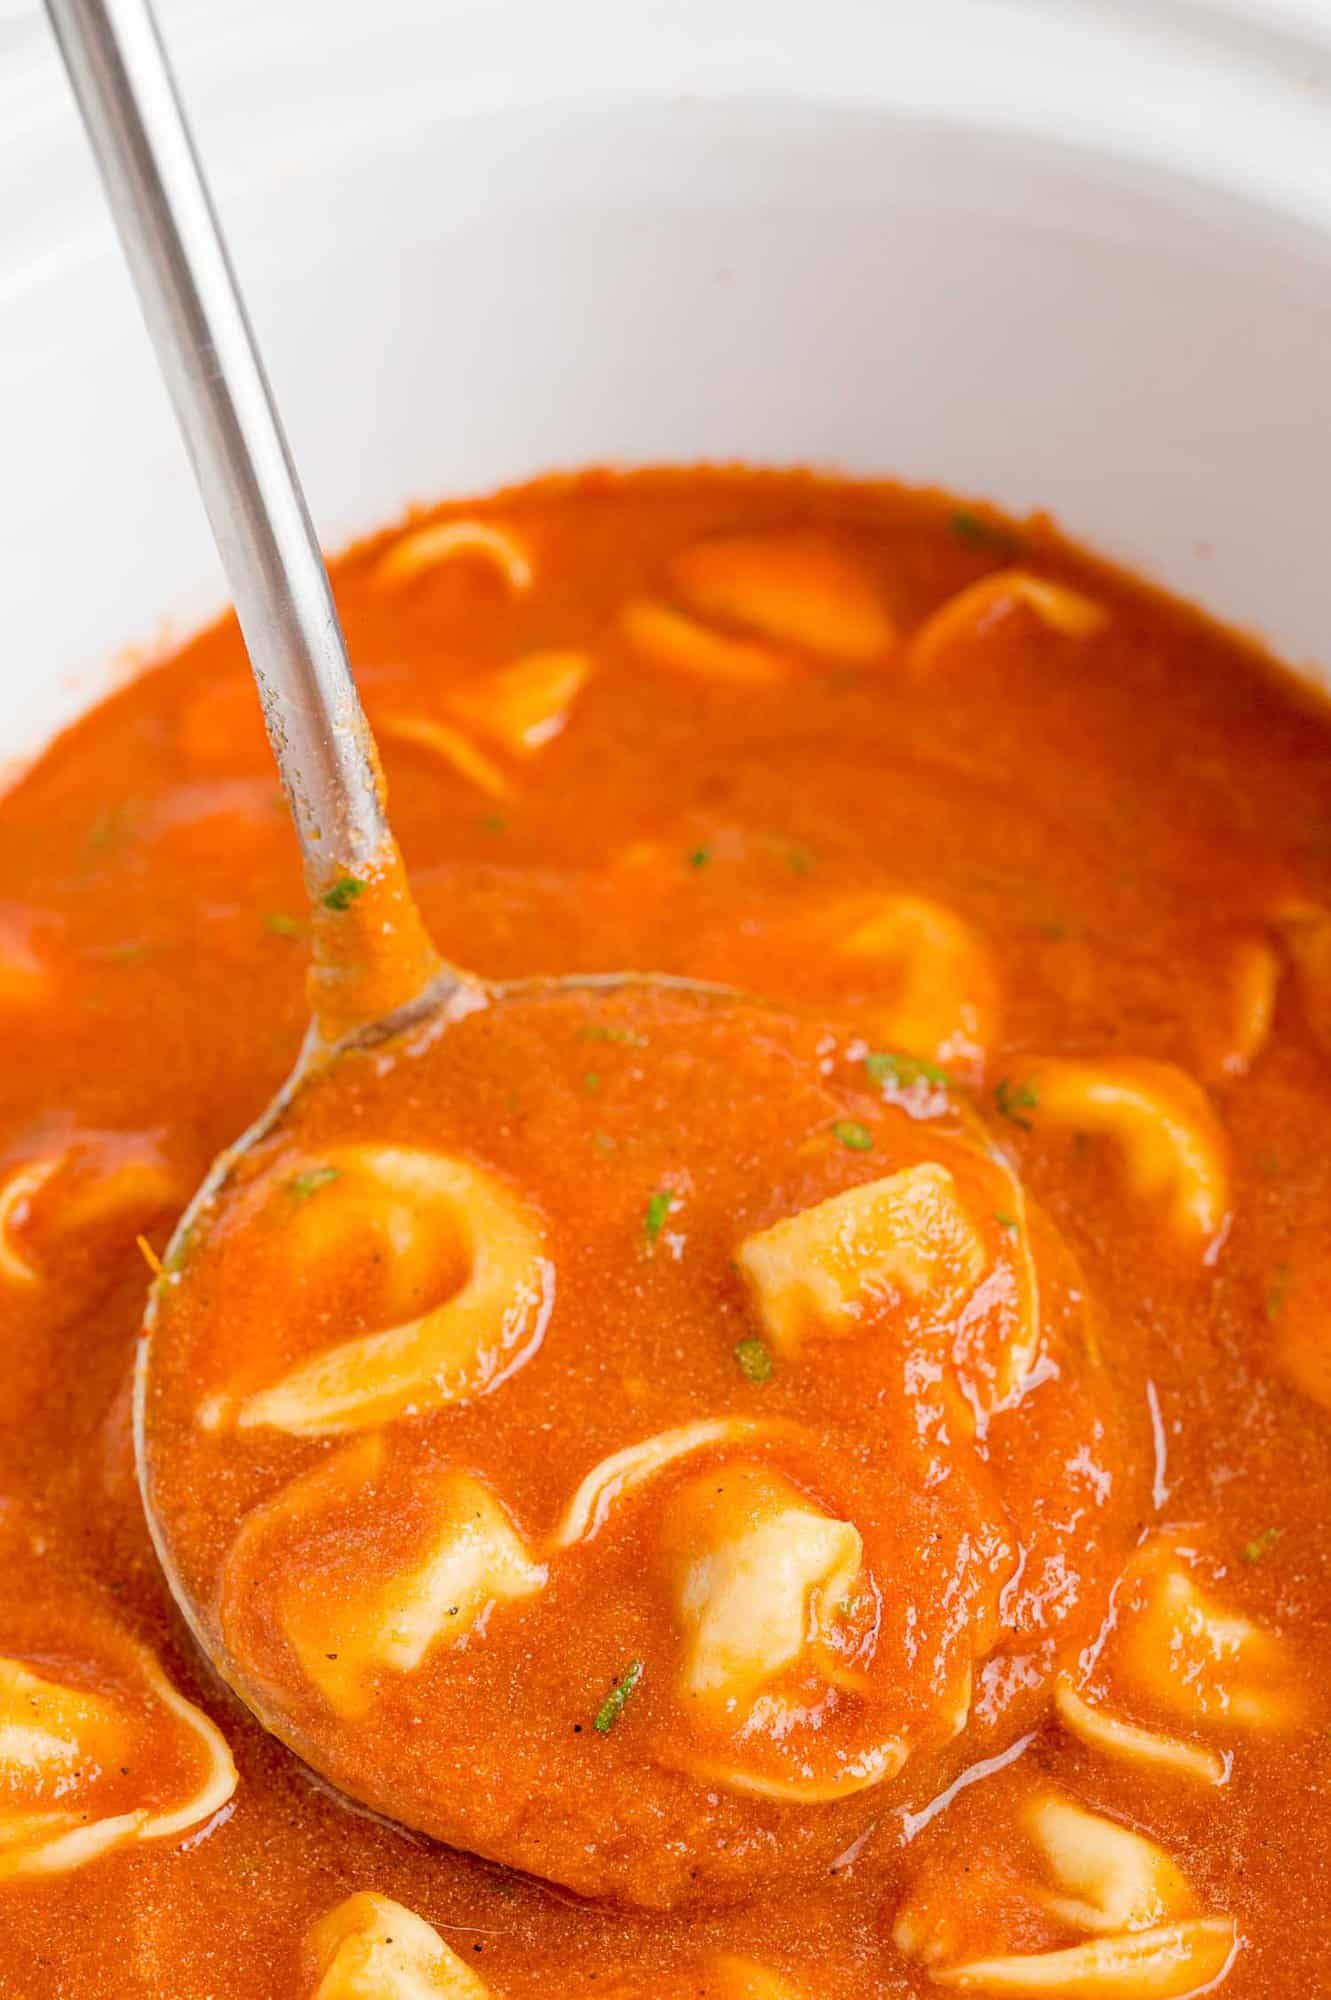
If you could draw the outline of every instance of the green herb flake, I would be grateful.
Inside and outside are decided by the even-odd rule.
[[[1265,1299],[1265,1312],[1268,1319],[1275,1319],[1281,1311],[1285,1303],[1290,1288],[1290,1275],[1288,1263],[1282,1263],[1276,1266]]]
[[[603,1735],[608,1734],[620,1717],[628,1701],[641,1680],[644,1671],[643,1662],[636,1658],[628,1666],[620,1679],[612,1688],[594,1717],[593,1726],[597,1733]]]
[[[1267,1527],[1256,1537],[1245,1545],[1243,1552],[1244,1560],[1250,1564],[1254,1564],[1262,1559],[1279,1542],[1284,1530],[1275,1524]]]
[[[988,550],[1007,555],[1014,553],[1019,544],[1011,532],[991,522],[970,509],[957,509],[948,516],[947,524],[949,531],[957,541],[967,548]]]
[[[289,938],[299,936],[303,929],[302,920],[282,911],[271,911],[264,914],[263,927],[266,932],[274,935]]]
[[[584,1074],[583,1081],[583,1088],[592,1095],[599,1091],[602,1079],[600,1073],[595,1071],[589,1071]]]
[[[895,1050],[869,1051],[864,1058],[864,1068],[872,1081],[902,1090],[922,1081],[936,1088],[950,1088],[950,1079],[946,1071],[932,1062]]]
[[[676,1202],[675,1194],[669,1189],[656,1189],[650,1195],[646,1205],[643,1227],[644,1237],[648,1247],[654,1246]]]
[[[866,1152],[873,1149],[873,1135],[864,1124],[856,1120],[838,1120],[831,1127],[833,1135],[845,1146],[852,1151]]]
[[[499,835],[507,831],[507,820],[504,814],[499,812],[490,812],[483,817],[481,823],[482,830],[491,835]]]
[[[697,870],[706,866],[713,859],[713,849],[706,845],[701,845],[691,851],[687,857],[688,866],[692,869]]]
[[[367,884],[350,875],[339,878],[324,894],[321,899],[324,907],[333,912],[340,913],[344,911],[364,893]]]
[[[1001,1078],[995,1086],[994,1095],[995,1104],[1000,1114],[1014,1124],[1029,1130],[1032,1121],[1024,1113],[1038,1108],[1039,1098],[1034,1086],[1029,1082],[1014,1084],[1009,1078]]]
[[[774,1364],[771,1351],[763,1339],[756,1335],[743,1338],[735,1346],[733,1352],[741,1373],[748,1382],[758,1384],[767,1382],[772,1376]]]
[[[623,1046],[644,1047],[648,1045],[648,1038],[634,1030],[620,1024],[590,1023],[581,1028],[581,1038],[588,1041],[603,1042]]]
[[[796,842],[787,847],[785,858],[786,865],[792,873],[801,876],[811,873],[816,864],[816,856],[806,844]]]
[[[340,1178],[340,1170],[327,1164],[305,1170],[293,1176],[287,1183],[287,1190],[294,1202],[303,1203],[321,1188]]]
[[[1014,1235],[1019,1234],[1019,1225],[1016,1218],[1002,1211],[994,1210],[994,1219],[1000,1226]]]

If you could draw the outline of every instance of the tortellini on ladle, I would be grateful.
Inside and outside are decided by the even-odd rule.
[[[289,1579],[276,1595],[276,1619],[306,1678],[337,1715],[355,1721],[369,1712],[382,1677],[414,1675],[434,1647],[456,1645],[497,1607],[535,1595],[546,1584],[546,1567],[527,1547],[503,1506],[483,1480],[451,1468],[427,1478],[400,1460],[393,1462],[383,1433],[355,1440],[251,1514],[229,1557],[224,1579],[223,1620],[228,1643],[244,1657],[251,1607],[273,1573]]]
[[[744,1239],[736,1256],[765,1332],[778,1351],[792,1353],[807,1337],[844,1337],[854,1333],[871,1313],[894,1307],[926,1311],[940,1319],[955,1311],[979,1282],[988,1261],[982,1239],[968,1214],[949,1169],[930,1161],[846,1190]]]
[[[389,1295],[404,1315],[385,1329],[340,1342],[290,1369],[275,1383],[247,1394],[224,1393],[208,1399],[199,1416],[206,1428],[270,1428],[306,1437],[364,1430],[485,1392],[541,1338],[554,1287],[541,1221],[522,1199],[492,1175],[468,1162],[418,1148],[364,1145],[332,1149],[317,1161],[284,1165],[281,1182],[260,1184],[258,1204],[284,1210],[283,1252],[292,1272],[338,1259],[347,1238],[368,1231],[381,1245]],[[430,1288],[441,1242],[453,1246],[457,1281],[441,1304],[411,1312],[411,1301]]]
[[[735,1790],[777,1799],[828,1800],[877,1783],[901,1767],[907,1752],[903,1742],[891,1735],[854,1750],[832,1749],[827,1770],[813,1770],[807,1750],[787,1770],[780,1759],[752,1757],[753,1748],[782,1748],[829,1688],[864,1689],[866,1682],[854,1664],[872,1594],[862,1589],[862,1538],[853,1524],[828,1515],[767,1466],[734,1459],[692,1478],[670,1498],[662,1523],[663,1556],[684,1645],[676,1682],[677,1699],[696,1725],[725,1735],[729,1748],[715,1756],[700,1752],[693,1769]]]
[[[677,1612],[688,1639],[678,1682],[681,1700],[723,1717],[745,1704],[833,1630],[837,1609],[852,1596],[862,1565],[862,1539],[852,1523],[831,1518],[798,1495],[788,1482],[760,1466],[734,1462],[696,1478],[673,1497],[662,1530]]]

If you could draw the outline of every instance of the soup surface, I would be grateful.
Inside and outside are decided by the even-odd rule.
[[[129,1410],[136,1338],[153,1261],[210,1161],[271,1096],[300,1045],[309,941],[296,855],[234,625],[225,621],[88,715],[0,800],[0,1013],[19,1058],[0,1071],[0,1314],[8,1369],[0,1482],[0,1993],[357,2000],[557,1994],[826,2000],[941,1990],[1075,1996],[1316,1993],[1331,1944],[1331,1558],[1331,1268],[1325,1128],[1331,1105],[1331,739],[1322,710],[1249,649],[1057,540],[934,496],[778,474],[587,475],[420,517],[348,555],[334,581],[413,882],[441,951],[493,978],[648,968],[734,984],[756,997],[736,1009],[691,994],[550,992],[333,1065],[154,1282],[172,1359],[148,1385],[172,1458],[152,1470],[172,1549],[241,1690],[311,1765],[422,1830],[390,1828],[334,1794],[198,1663],[157,1572],[135,1487]],[[361,922],[363,888],[348,878],[320,922]]]

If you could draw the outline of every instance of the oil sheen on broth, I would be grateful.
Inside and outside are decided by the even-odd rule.
[[[730,982],[759,997],[739,1010],[662,991],[548,998],[334,1063],[155,1281],[172,1357],[149,1385],[169,1454],[152,1471],[174,1555],[242,1692],[310,1766],[423,1831],[405,1834],[345,1805],[211,1681],[181,1634],[150,1553],[133,1480],[128,1391],[147,1272],[210,1158],[267,1099],[299,1045],[308,940],[298,866],[234,625],[225,621],[87,716],[0,801],[0,1011],[23,1058],[0,1072],[0,1310],[8,1336],[0,1508],[0,1992],[205,1997],[340,1999],[557,1994],[826,2000],[942,1990],[1060,1996],[1301,1995],[1318,1990],[1331,1939],[1326,1909],[1331,1348],[1325,1126],[1331,1095],[1331,741],[1321,709],[1252,650],[1064,545],[1051,530],[885,486],[702,472],[579,477],[420,517],[347,556],[334,579],[414,884],[442,951],[495,977],[642,967]],[[366,890],[348,878],[324,915],[353,926]]]

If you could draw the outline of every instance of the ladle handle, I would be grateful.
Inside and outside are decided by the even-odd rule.
[[[325,565],[148,0],[45,0],[86,128],[221,556],[260,693],[267,729],[299,834],[310,896],[317,901],[342,874],[357,875],[381,857],[388,844],[375,752],[352,676]]]

